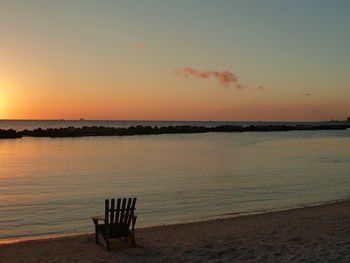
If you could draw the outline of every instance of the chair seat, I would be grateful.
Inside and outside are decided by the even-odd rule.
[[[129,227],[127,224],[123,224],[119,223],[117,224],[111,224],[105,225],[107,224],[101,224],[97,225],[97,231],[101,232],[106,237],[107,227],[109,227],[109,235],[107,235],[111,238],[124,237],[130,235]]]

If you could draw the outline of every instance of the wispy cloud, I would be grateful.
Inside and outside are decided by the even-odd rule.
[[[236,88],[240,90],[248,88],[248,86],[240,84],[238,84],[237,83]]]
[[[239,83],[238,82],[238,77],[233,73],[229,71],[225,70],[226,71],[206,70],[200,70],[189,67],[184,67],[186,68],[178,69],[174,70],[174,74],[178,76],[188,77],[192,77],[198,79],[207,79],[212,77],[213,78],[221,85],[227,87],[234,84],[237,89],[243,89],[247,88],[246,86]]]
[[[311,96],[313,94],[309,93],[304,93],[303,96]]]

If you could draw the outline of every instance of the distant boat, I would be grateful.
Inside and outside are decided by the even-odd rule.
[[[85,121],[85,119],[83,118],[78,119],[81,121]]]

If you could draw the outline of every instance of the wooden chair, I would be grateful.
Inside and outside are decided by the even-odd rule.
[[[131,244],[134,248],[136,246],[134,234],[134,228],[136,221],[137,217],[134,212],[135,210],[136,198],[118,198],[117,200],[113,199],[110,200],[106,199],[105,202],[105,217],[93,217],[92,219],[95,225],[95,238],[96,244],[99,244],[99,237],[101,237],[104,241],[106,249],[109,250],[109,239],[116,238],[124,237],[127,241],[129,236],[131,240]],[[99,223],[99,221],[103,221],[104,223]]]

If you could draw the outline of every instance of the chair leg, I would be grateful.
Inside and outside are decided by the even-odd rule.
[[[134,232],[132,232],[130,238],[131,236],[131,245],[132,247],[136,247],[135,237],[134,236]]]
[[[106,250],[109,251],[110,250],[109,241],[109,231],[107,230],[104,239],[105,237]]]
[[[137,217],[135,216],[133,216],[132,221],[132,226],[130,234],[131,238],[132,247],[136,247],[135,236],[135,225]]]
[[[97,227],[95,224],[95,240],[96,244],[99,244],[98,235]]]
[[[109,243],[109,239],[107,237],[106,242],[106,250],[109,251],[110,249]]]

